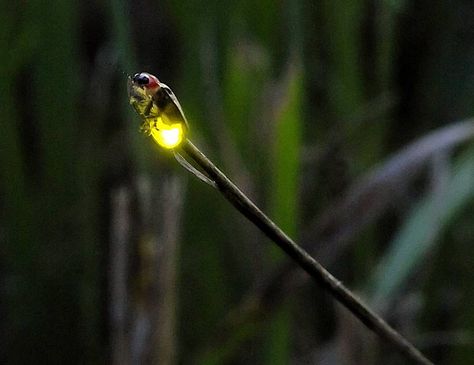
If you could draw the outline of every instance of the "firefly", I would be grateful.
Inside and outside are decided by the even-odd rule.
[[[173,149],[179,146],[186,137],[188,129],[188,124],[181,106],[172,90],[166,85],[160,82],[156,76],[146,72],[140,72],[128,78],[128,91],[130,103],[135,110],[143,120],[141,130],[152,137],[160,146],[169,149]]]
[[[128,77],[128,88],[129,102],[141,118],[143,122],[141,126],[142,131],[153,138],[159,145],[167,149],[171,149],[176,160],[188,171],[204,182],[215,188],[217,187],[216,183],[204,173],[198,170],[183,157],[177,150],[186,138],[188,130],[188,124],[181,106],[171,89],[165,84],[160,82],[156,76],[146,72],[142,72]]]

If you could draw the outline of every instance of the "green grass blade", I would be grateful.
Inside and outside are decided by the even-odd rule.
[[[287,78],[287,94],[277,119],[275,131],[273,166],[273,186],[271,199],[272,205],[271,213],[277,223],[291,236],[296,236],[298,215],[298,195],[299,185],[301,132],[303,83],[302,71],[298,64],[291,65]],[[285,305],[278,310],[269,327],[266,345],[265,364],[289,364],[291,352],[291,306]],[[270,253],[274,261],[282,258],[283,254],[275,247],[270,247]]]
[[[448,184],[441,193],[435,191],[431,193],[415,206],[398,233],[373,275],[371,289],[371,301],[377,305],[382,305],[387,302],[400,291],[413,272],[422,264],[424,259],[437,244],[439,236],[448,225],[452,219],[474,196],[474,152],[470,149],[454,167],[453,174]]]

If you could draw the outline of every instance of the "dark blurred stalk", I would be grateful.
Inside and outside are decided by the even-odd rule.
[[[128,326],[128,316],[130,304],[128,289],[128,271],[129,267],[128,262],[131,250],[131,230],[132,226],[131,211],[131,198],[129,190],[125,187],[121,187],[112,192],[111,201],[111,224],[109,256],[109,269],[108,273],[109,289],[109,297],[108,309],[110,325],[111,364],[117,365],[130,363],[130,342]]]
[[[31,127],[35,134],[35,143],[31,146],[30,157],[39,171],[38,176],[29,178],[37,181],[42,192],[38,194],[37,211],[38,216],[54,216],[54,224],[43,224],[39,219],[41,243],[39,259],[39,271],[43,274],[42,283],[47,283],[44,294],[50,298],[44,305],[49,315],[45,319],[48,330],[45,334],[58,350],[56,356],[63,361],[72,357],[88,363],[99,361],[101,354],[99,325],[100,313],[99,309],[98,251],[97,229],[95,211],[98,193],[95,184],[99,170],[94,160],[82,157],[92,150],[84,149],[81,120],[87,118],[85,111],[80,110],[82,85],[79,71],[81,62],[79,23],[79,4],[74,2],[53,1],[48,3],[32,2],[33,12],[31,22],[38,24],[40,43],[33,63],[32,96],[35,125]],[[54,358],[48,354],[48,361],[55,362]],[[42,352],[44,345],[41,341],[39,346]]]
[[[151,324],[156,330],[151,333],[151,364],[171,365],[177,363],[177,301],[178,289],[177,285],[178,265],[178,255],[184,197],[184,187],[183,180],[177,176],[171,173],[161,184],[162,189],[159,195],[159,204],[163,213],[159,223],[155,219],[155,223],[159,228],[159,245],[157,255],[158,292],[155,321]]]
[[[81,175],[78,148],[81,144],[78,129],[78,97],[81,86],[78,72],[77,3],[52,1],[47,3],[31,2],[3,5],[0,19],[2,24],[0,51],[6,56],[2,58],[0,85],[2,125],[2,146],[0,156],[2,167],[2,190],[5,225],[2,229],[6,239],[2,244],[5,249],[7,286],[2,296],[7,304],[3,330],[9,331],[3,347],[9,363],[37,363],[41,362],[60,363],[72,358],[79,362],[94,363],[99,357],[97,318],[97,282],[88,273],[95,267],[93,254],[90,261],[81,253],[94,251],[95,237],[84,233],[91,225],[82,218],[89,215],[81,198],[94,199],[93,191],[78,186],[90,178]]]

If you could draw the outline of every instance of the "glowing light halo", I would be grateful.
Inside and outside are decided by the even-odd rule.
[[[175,123],[177,124],[167,125],[161,124],[160,128],[154,127],[151,130],[151,135],[155,142],[161,146],[167,149],[172,149],[180,145],[183,140],[184,136],[184,132],[183,127],[181,123]]]

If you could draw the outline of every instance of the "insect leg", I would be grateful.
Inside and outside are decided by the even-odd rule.
[[[150,99],[149,102],[143,112],[143,114],[145,117],[149,116],[149,114],[153,106],[153,100]]]

